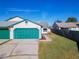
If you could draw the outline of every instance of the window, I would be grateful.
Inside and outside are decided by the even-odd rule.
[[[78,26],[79,28],[79,24],[75,24]]]
[[[47,32],[47,28],[44,28],[43,31],[46,32]]]

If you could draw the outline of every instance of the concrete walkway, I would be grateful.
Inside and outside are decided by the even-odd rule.
[[[28,39],[30,40],[14,40],[7,43],[3,45],[0,45],[0,59],[38,59],[38,44],[39,46],[38,40],[32,40]]]

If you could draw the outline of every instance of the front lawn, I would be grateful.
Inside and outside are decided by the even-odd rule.
[[[39,49],[39,59],[79,59],[79,54],[77,50],[76,42],[74,42],[68,39],[61,36],[57,35],[53,33],[50,33],[48,36],[53,40],[50,42],[40,42]]]

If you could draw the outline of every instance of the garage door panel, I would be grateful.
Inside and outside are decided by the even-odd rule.
[[[8,30],[1,29],[3,30],[1,30],[0,28],[0,39],[9,39],[10,37],[10,31]]]
[[[35,39],[39,38],[39,30],[35,28],[18,28],[14,30],[14,38],[17,39]]]

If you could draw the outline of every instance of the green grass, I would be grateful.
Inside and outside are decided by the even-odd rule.
[[[76,42],[74,42],[68,39],[61,36],[57,35],[53,33],[50,33],[48,36],[53,40],[50,42],[40,42],[39,49],[39,59],[79,59],[79,54],[77,49]]]

